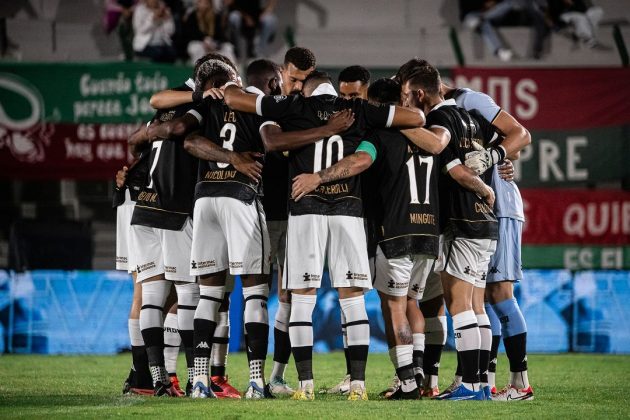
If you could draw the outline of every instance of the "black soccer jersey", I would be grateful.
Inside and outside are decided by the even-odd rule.
[[[427,114],[426,121],[426,127],[430,128],[435,126],[443,128],[449,131],[451,137],[448,145],[439,156],[439,165],[441,173],[439,180],[440,202],[440,226],[442,230],[448,228],[452,229],[454,236],[475,239],[498,239],[498,223],[492,209],[476,194],[460,185],[448,174],[448,170],[458,164],[463,164],[466,154],[475,150],[472,145],[473,140],[485,146],[493,137],[495,133],[492,125],[483,118],[456,106],[454,100],[450,99],[442,103]],[[490,177],[492,171],[487,171]]]
[[[215,100],[210,98],[195,108],[194,113],[200,120],[202,126],[201,133],[205,137],[223,148],[237,152],[255,152],[264,153],[264,148],[259,131],[261,124],[265,121],[260,117],[253,114],[233,111],[222,101]],[[204,197],[231,197],[251,204],[261,191],[262,185],[253,181],[245,175],[239,172],[229,163],[200,160],[195,195],[195,200]]]
[[[184,225],[188,217],[192,215],[193,203],[193,197],[198,161],[195,157],[186,152],[183,146],[184,137],[179,137],[172,139],[152,142],[148,162],[149,171],[144,184],[138,196],[131,223],[133,225],[140,225],[171,230],[180,230]],[[157,122],[165,122],[183,116],[194,104],[188,103],[170,109],[160,110],[156,113],[152,121]],[[185,85],[173,90],[191,91],[189,87]]]
[[[265,156],[265,161],[263,169],[262,177],[264,188],[262,202],[267,221],[278,221],[287,220],[288,212],[289,177],[288,172],[288,158],[279,152],[268,152]]]
[[[438,158],[416,146],[397,130],[374,130],[374,131],[366,138],[376,146],[377,154],[376,160],[370,169],[372,185],[363,185],[375,198],[372,204],[378,207],[372,211],[380,219],[377,234],[378,242],[387,259],[413,254],[425,254],[438,256],[439,236],[438,218],[439,214],[438,195]]]
[[[355,123],[346,132],[321,140],[290,153],[289,158],[289,180],[302,173],[315,173],[332,165],[344,157],[354,153],[363,139],[367,129],[373,127],[386,127],[390,125],[393,117],[394,107],[388,106],[374,106],[360,99],[350,100],[341,99],[329,93],[305,98],[301,95],[260,97],[257,108],[260,115],[279,122],[285,131],[295,131],[313,128],[324,125],[332,113],[351,108],[355,115]],[[292,215],[316,214],[331,215],[344,215],[358,217],[362,217],[362,203],[360,191],[360,177],[352,177],[323,184],[297,202],[289,197],[289,210]]]

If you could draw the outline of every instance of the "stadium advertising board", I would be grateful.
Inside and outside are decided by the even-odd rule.
[[[524,201],[526,220],[523,235],[523,267],[582,269],[621,269],[630,267],[630,192],[614,190],[559,189],[548,190],[539,189],[523,189],[522,194]]]
[[[516,163],[516,178],[520,185],[527,187],[547,186],[583,186],[591,183],[617,181],[621,179],[630,180],[630,166],[626,163],[630,152],[630,102],[626,100],[630,93],[630,69],[618,68],[572,69],[510,69],[459,68],[452,71],[452,81],[455,85],[485,92],[495,99],[500,106],[518,119],[532,133],[532,145],[525,149]]]
[[[58,64],[27,63],[0,63],[0,168],[0,176],[29,179],[51,179],[68,178],[91,179],[110,179],[115,171],[128,161],[126,141],[128,136],[155,113],[149,103],[150,94],[171,86],[181,85],[190,75],[191,68],[156,65],[148,63]]]

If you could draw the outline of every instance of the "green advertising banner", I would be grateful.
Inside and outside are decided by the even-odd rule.
[[[523,268],[551,269],[587,270],[594,269],[615,270],[630,269],[630,247],[626,246],[581,246],[559,245],[547,245],[541,246],[523,245],[522,250],[522,262]]]

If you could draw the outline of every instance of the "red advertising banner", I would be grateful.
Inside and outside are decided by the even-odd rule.
[[[77,124],[49,123],[40,121],[30,131],[7,137],[0,151],[0,178],[52,180],[65,178],[82,179],[113,179],[117,170],[131,161],[127,151],[127,139],[141,124]]]
[[[597,244],[612,245],[630,245],[630,192],[619,190],[583,190],[561,189],[548,190],[540,189],[523,189],[521,192],[524,200],[526,221],[523,236],[523,244],[576,244],[593,245]]]
[[[456,68],[452,72],[453,83],[459,87],[466,87],[487,93],[504,109],[514,116],[529,129],[546,130],[577,129],[616,126],[630,124],[630,68],[544,69],[468,68]]]

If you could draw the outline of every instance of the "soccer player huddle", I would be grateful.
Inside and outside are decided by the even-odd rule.
[[[370,82],[370,73],[361,66],[346,67],[339,76],[339,96],[329,75],[316,69],[315,55],[304,47],[288,49],[282,67],[268,60],[256,60],[247,67],[245,88],[236,66],[220,54],[209,54],[197,61],[193,76],[182,86],[154,94],[150,102],[158,110],[152,120],[128,139],[135,163],[118,171],[115,204],[118,208],[117,267],[133,273],[134,297],[129,319],[133,365],[122,392],[198,398],[241,398],[240,393],[229,383],[226,368],[229,327],[229,296],[237,275],[241,278],[244,301],[244,328],[250,375],[244,398],[290,396],[298,401],[315,399],[313,363],[313,314],[325,264],[339,297],[347,375],[337,386],[320,392],[345,394],[349,400],[368,400],[365,373],[371,334],[363,293],[375,287],[380,297],[390,357],[396,373],[391,387],[380,394],[387,399],[499,400],[510,401],[534,399],[527,375],[526,323],[513,294],[513,283],[522,278],[519,253],[524,210],[511,163],[531,140],[528,131],[484,93],[444,85],[435,66],[415,57],[402,65],[395,76]],[[452,318],[459,365],[452,385],[442,392],[438,389],[438,369],[447,334],[445,307]],[[265,375],[269,330],[267,306],[273,263],[277,266],[279,304],[274,324],[274,366],[267,382]],[[499,391],[495,386],[496,355],[502,335],[510,366],[508,385]],[[189,377],[182,391],[175,372],[179,346],[184,347]],[[298,384],[293,390],[283,378],[291,353],[298,373]]]

